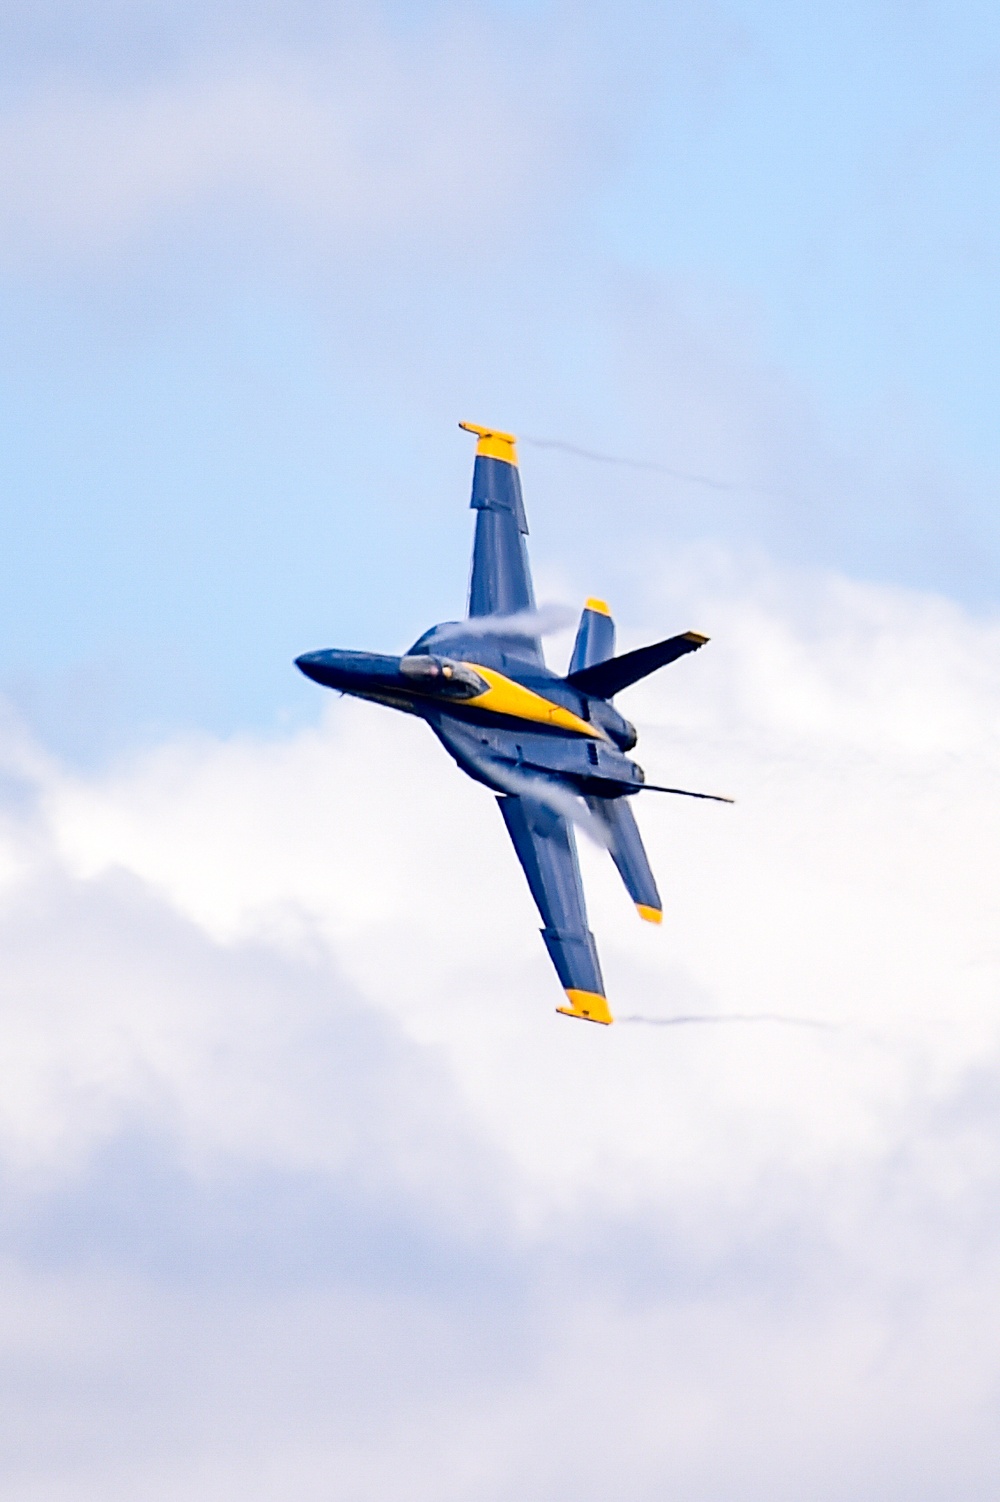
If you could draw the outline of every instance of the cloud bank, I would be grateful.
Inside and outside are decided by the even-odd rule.
[[[642,636],[694,624],[714,638],[706,652],[651,679],[628,699],[649,776],[736,794],[733,810],[648,798],[638,810],[667,910],[662,933],[639,925],[605,855],[584,847],[585,878],[613,1005],[621,1015],[784,1013],[830,1026],[582,1027],[562,1020],[530,901],[490,797],[459,775],[419,724],[334,700],[320,726],[280,740],[179,738],[99,775],[70,772],[9,723],[3,729],[0,1169],[4,1180],[0,1345],[3,1491],[13,1498],[487,1499],[640,1498],[988,1498],[996,1474],[998,1162],[996,868],[1000,820],[998,628],[939,600],[695,552],[648,571]]]

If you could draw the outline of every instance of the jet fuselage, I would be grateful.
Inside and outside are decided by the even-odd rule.
[[[459,623],[433,627],[402,657],[352,651],[328,650],[304,654],[295,661],[303,673],[325,686],[424,718],[463,770],[498,793],[516,792],[520,778],[542,774],[567,782],[583,796],[614,798],[639,792],[644,782],[644,771],[624,753],[636,744],[635,728],[606,701],[584,693],[537,661],[516,655],[520,638],[467,634]]]
[[[589,598],[582,613],[566,678],[553,673],[544,663],[526,544],[527,528],[513,434],[463,423],[477,438],[471,505],[476,514],[467,619],[432,627],[402,657],[338,650],[310,652],[295,659],[302,672],[324,686],[416,715],[427,722],[463,771],[498,794],[499,807],[543,922],[542,937],[566,995],[562,1014],[603,1024],[612,1022],[593,935],[589,930],[573,828],[582,821],[606,847],[642,920],[660,923],[662,903],[632,811],[631,796],[647,786],[642,769],[626,755],[636,744],[636,730],[610,702],[619,692],[663,666],[699,649],[708,638],[690,631],[616,657],[614,623],[606,601]],[[674,787],[658,790],[705,798]]]

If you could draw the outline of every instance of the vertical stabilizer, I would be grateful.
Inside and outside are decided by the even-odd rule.
[[[581,617],[569,669],[571,674],[605,661],[614,656],[615,646],[615,627],[608,605],[603,601],[591,597],[587,601]]]

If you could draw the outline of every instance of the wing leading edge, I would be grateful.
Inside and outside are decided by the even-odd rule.
[[[541,933],[570,1005],[556,1009],[563,1014],[608,1025],[614,1020],[607,1003],[594,938],[589,929],[573,830],[569,820],[545,803],[526,795],[499,797],[500,808],[544,925]]]

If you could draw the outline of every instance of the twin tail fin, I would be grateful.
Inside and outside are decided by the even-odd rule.
[[[615,625],[608,606],[603,600],[591,598],[586,601],[578,629],[569,668],[569,677],[611,659],[615,650]]]

